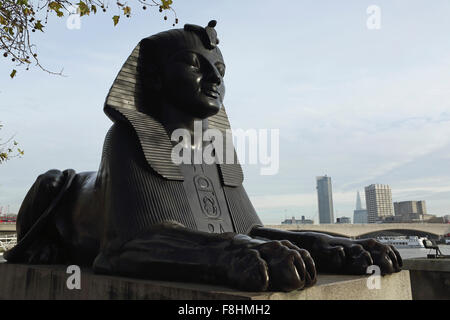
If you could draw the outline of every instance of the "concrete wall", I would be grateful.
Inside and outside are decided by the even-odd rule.
[[[175,299],[210,299],[219,300],[223,299],[266,300],[278,299],[289,300],[314,300],[318,299],[329,300],[359,300],[390,299],[411,300],[412,296],[408,270],[379,278],[379,288],[368,289],[368,280],[372,283],[371,278],[364,276],[355,276],[319,275],[317,284],[311,288],[289,292],[240,292],[229,288],[198,284],[143,280],[128,278],[96,275],[87,269],[81,271],[81,289],[69,290],[66,284],[68,277],[65,266],[35,266],[0,263],[0,299],[68,299],[72,300],[81,299]]]
[[[408,259],[404,261],[404,269],[410,270],[410,277],[413,296],[413,300],[450,300],[450,259],[432,259],[418,258],[416,259]]]

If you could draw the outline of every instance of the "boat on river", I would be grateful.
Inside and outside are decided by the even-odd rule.
[[[377,240],[382,243],[392,245],[397,248],[425,248],[424,244],[424,240],[429,240],[425,237],[411,236],[386,236],[382,237],[377,237]]]
[[[5,236],[0,235],[0,253],[1,253],[10,249],[14,246],[15,246],[17,242],[17,238],[16,235],[3,235]]]

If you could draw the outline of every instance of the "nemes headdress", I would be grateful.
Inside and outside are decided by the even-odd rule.
[[[186,24],[183,29],[176,29],[162,32],[142,40],[134,49],[120,70],[106,98],[104,109],[105,113],[114,121],[124,120],[130,123],[136,132],[147,162],[158,174],[167,179],[182,181],[184,178],[178,166],[172,162],[171,157],[172,144],[163,125],[155,118],[143,112],[144,107],[149,109],[148,102],[143,100],[142,89],[142,79],[141,72],[145,69],[144,62],[149,58],[143,55],[159,52],[151,59],[158,65],[163,66],[165,62],[173,54],[193,43],[208,50],[213,50],[222,55],[217,47],[219,42],[215,28],[217,21],[211,20],[206,28],[195,25]],[[233,164],[219,164],[222,181],[226,186],[240,186],[244,180],[241,165],[237,161]],[[231,130],[229,121],[224,107],[215,115],[208,118],[209,128],[220,130],[225,137],[225,130]]]

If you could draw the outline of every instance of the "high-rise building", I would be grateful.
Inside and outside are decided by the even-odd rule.
[[[385,220],[386,218],[395,216],[394,215],[392,200],[392,195],[390,187],[387,185],[373,184],[365,187],[365,192],[366,204],[368,219],[368,223],[374,223]]]
[[[360,195],[359,191],[357,191],[356,207],[355,210],[361,210],[363,209],[362,206]]]
[[[356,224],[364,224],[368,223],[367,210],[362,208],[362,205],[359,190],[357,193],[356,205],[356,209],[354,211],[353,223]]]
[[[319,224],[332,224],[334,221],[333,205],[332,192],[331,177],[326,176],[322,176],[316,177],[317,187],[318,200],[319,216]]]
[[[425,201],[409,201],[395,202],[394,207],[395,215],[397,219],[403,222],[410,222],[420,220],[424,220],[424,218],[427,214],[426,205]]]

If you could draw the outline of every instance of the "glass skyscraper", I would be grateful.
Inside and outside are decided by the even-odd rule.
[[[356,224],[363,224],[368,223],[368,217],[367,210],[362,208],[362,204],[359,191],[357,193],[356,205],[356,209],[354,210],[354,214],[353,223]]]
[[[318,200],[319,218],[319,224],[332,224],[334,221],[333,205],[332,192],[331,177],[326,176],[322,176],[316,177],[317,187]]]

